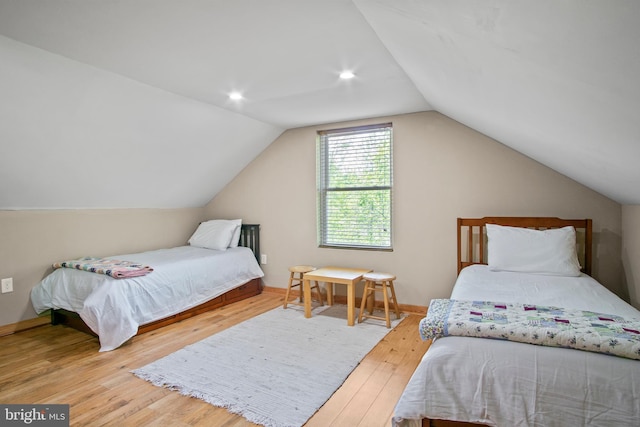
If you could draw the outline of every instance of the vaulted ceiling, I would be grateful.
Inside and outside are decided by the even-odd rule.
[[[202,207],[286,128],[434,109],[493,138],[623,204],[640,204],[640,3],[635,0],[520,0],[263,0],[0,0],[0,209],[161,207]],[[357,76],[349,80],[338,79],[342,70],[352,70]],[[229,100],[230,92],[241,92],[243,100]]]

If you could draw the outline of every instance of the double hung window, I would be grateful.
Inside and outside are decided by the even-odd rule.
[[[392,250],[392,124],[386,124],[322,131],[318,131],[317,154],[318,237],[320,246],[388,250]]]

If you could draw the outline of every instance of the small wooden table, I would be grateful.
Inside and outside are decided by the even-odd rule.
[[[310,281],[326,282],[327,286],[327,301],[329,305],[333,305],[333,284],[343,284],[347,286],[347,309],[348,325],[353,326],[355,322],[355,285],[362,280],[362,276],[373,270],[367,269],[344,268],[338,267],[324,267],[304,274],[303,279],[304,305],[306,318],[311,318],[311,290]]]

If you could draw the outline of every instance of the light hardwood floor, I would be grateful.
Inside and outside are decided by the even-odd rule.
[[[264,292],[260,295],[134,338],[120,348],[112,352],[98,353],[98,339],[63,326],[43,326],[0,338],[0,403],[70,404],[71,426],[255,426],[243,418],[194,398],[183,396],[177,392],[155,386],[134,376],[129,370],[138,368],[190,344],[282,304],[282,295]],[[417,326],[421,316],[410,315],[386,336],[363,360],[341,387],[307,423],[308,427],[350,426],[376,427],[390,425],[393,409],[403,389],[428,346],[418,337]]]

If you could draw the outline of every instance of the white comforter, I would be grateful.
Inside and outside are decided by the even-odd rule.
[[[421,418],[428,418],[471,422],[503,427],[522,426],[640,426],[640,361],[576,350],[540,346],[506,341],[464,337],[444,337],[434,341],[407,386],[396,407],[393,422],[394,427],[421,426]],[[457,281],[450,298],[465,300],[487,300],[503,302],[521,302],[589,310],[632,318],[640,318],[640,312],[620,299],[589,276],[565,277],[490,271],[483,264],[464,268]]]
[[[64,309],[78,313],[83,320],[99,337],[102,351],[113,350],[135,335],[139,326],[173,315],[203,303],[253,279],[264,275],[250,249],[243,247],[231,248],[221,251],[188,246],[134,254],[118,255],[110,258],[135,262],[151,266],[155,271],[145,276],[122,279],[115,279],[105,275],[67,268],[56,269],[31,290],[32,305],[38,314],[48,309]]]

